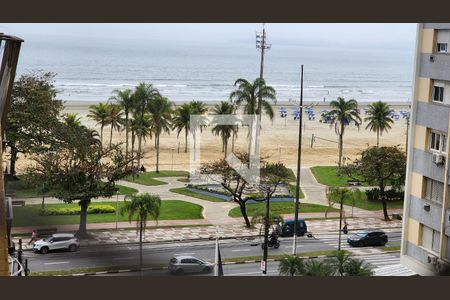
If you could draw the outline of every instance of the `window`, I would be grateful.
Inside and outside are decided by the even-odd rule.
[[[444,87],[440,86],[434,86],[433,91],[433,101],[438,102],[443,102],[444,98]]]
[[[440,203],[442,203],[443,195],[444,184],[441,182],[434,180],[430,178],[425,178],[425,186],[426,184],[425,191],[425,197],[423,197],[427,200],[434,201]]]
[[[429,135],[430,141],[429,149],[433,151],[441,152],[445,152],[446,150],[446,136],[444,133],[436,131],[430,131],[430,137]]]
[[[437,43],[437,52],[444,53],[448,52],[447,51],[447,45],[449,44],[445,43]]]
[[[422,224],[422,237],[421,246],[429,250],[439,253],[440,249],[440,232]]]

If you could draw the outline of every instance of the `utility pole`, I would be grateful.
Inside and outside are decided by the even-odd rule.
[[[267,268],[268,248],[268,238],[270,223],[269,219],[270,217],[270,197],[268,192],[267,194],[266,206],[265,219],[264,242],[263,257],[261,268],[262,270],[262,274],[264,277],[267,273]]]
[[[303,112],[302,114],[303,104],[303,65],[301,65],[301,82],[300,99],[300,103],[299,107],[300,111],[299,118],[299,126],[298,149],[297,165],[296,188],[295,210],[294,215],[294,230],[293,243],[293,247],[292,251],[293,255],[296,255],[297,247],[297,233],[298,221],[299,201],[300,181],[301,159],[302,135],[302,120]]]
[[[263,25],[263,31],[261,32],[257,32],[256,35],[256,49],[260,49],[261,53],[260,58],[260,77],[259,75],[260,80],[264,80],[264,58],[265,50],[269,50],[271,48],[271,44],[268,44],[264,24]],[[256,142],[255,144],[257,153],[259,153],[259,138],[262,116],[261,118],[262,106],[262,96],[260,92],[258,96],[257,119],[257,129]]]

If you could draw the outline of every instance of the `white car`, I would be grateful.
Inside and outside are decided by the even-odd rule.
[[[33,251],[38,252],[46,255],[49,251],[54,250],[66,249],[72,252],[76,251],[79,247],[79,240],[72,234],[67,234],[61,233],[59,234],[54,234],[48,238],[39,240],[35,242],[33,247]]]

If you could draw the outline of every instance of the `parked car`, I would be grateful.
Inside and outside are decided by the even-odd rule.
[[[181,275],[187,273],[212,273],[214,266],[212,263],[196,258],[192,256],[176,256],[171,259],[169,263],[168,270],[172,273],[177,275]]]
[[[388,241],[388,237],[384,231],[380,230],[372,230],[370,231],[362,231],[355,234],[351,236],[347,239],[348,244],[355,247],[374,246],[384,246]]]
[[[279,223],[276,228],[277,234],[282,237],[289,237],[293,236],[294,232],[294,221],[293,219],[289,219]],[[304,220],[302,219],[298,219],[297,232],[297,236],[303,236],[307,231],[307,226]]]
[[[73,234],[57,233],[59,234],[54,234],[48,238],[39,240],[35,242],[33,247],[33,251],[38,252],[46,255],[49,251],[56,250],[66,249],[72,252],[76,251],[79,247],[79,241]]]

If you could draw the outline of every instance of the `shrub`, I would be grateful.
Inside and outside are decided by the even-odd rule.
[[[40,209],[39,214],[44,216],[65,215],[75,215],[80,214],[82,208],[78,207],[65,207],[63,208],[48,208]],[[116,211],[114,207],[110,205],[93,205],[88,207],[87,212],[89,214],[111,213],[113,213]]]
[[[399,191],[392,189],[385,191],[385,195],[387,200],[390,201],[396,201],[403,200],[404,198],[404,191]],[[380,191],[378,188],[374,188],[366,191],[366,194],[369,201],[376,201],[380,200]]]

